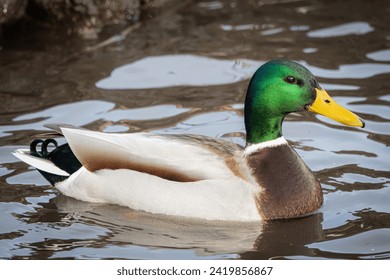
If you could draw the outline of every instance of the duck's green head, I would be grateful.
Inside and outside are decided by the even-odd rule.
[[[282,122],[285,116],[290,113],[306,110],[321,114],[346,125],[364,127],[364,122],[357,116],[351,112],[337,104],[319,85],[312,73],[300,64],[287,60],[273,60],[264,64],[256,71],[251,80],[248,88],[245,103],[245,123],[248,143],[258,143],[276,139],[282,135]]]

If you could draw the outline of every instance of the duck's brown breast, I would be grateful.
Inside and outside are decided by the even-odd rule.
[[[265,219],[278,219],[295,217],[307,214],[319,208],[323,202],[323,197],[320,184],[311,171],[295,151],[288,145],[288,144],[284,144],[276,147],[266,147],[246,155],[246,159],[252,173],[261,189],[256,198],[257,206],[261,216]]]

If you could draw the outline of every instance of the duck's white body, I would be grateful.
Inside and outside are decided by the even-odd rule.
[[[66,138],[74,154],[83,165],[78,171],[70,175],[68,179],[54,185],[63,194],[80,200],[97,203],[111,203],[129,207],[133,209],[155,213],[213,220],[224,220],[253,221],[262,219],[256,204],[256,199],[261,189],[252,177],[245,160],[245,155],[242,148],[230,142],[197,136],[154,135],[146,133],[122,134],[110,134],[80,129],[66,128],[60,128]],[[34,163],[34,159],[27,151],[19,150],[14,155],[47,172],[63,174],[47,159],[45,165]],[[38,158],[36,160],[41,162],[46,160]]]
[[[261,220],[255,201],[254,189],[251,185],[239,178],[219,179],[207,179],[194,182],[176,182],[167,180],[141,172],[124,169],[111,170],[107,169],[91,172],[82,167],[79,171],[71,175],[68,179],[55,185],[65,195],[85,201],[117,204],[129,207],[133,209],[156,213],[213,220],[225,220],[248,221]]]

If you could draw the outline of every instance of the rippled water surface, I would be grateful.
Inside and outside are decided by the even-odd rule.
[[[177,1],[177,5],[148,11],[139,28],[124,38],[100,48],[93,48],[100,42],[117,34],[123,27],[107,28],[95,42],[47,35],[4,42],[0,52],[0,258],[11,259],[223,259],[254,259],[277,258],[300,259],[390,259],[390,22],[390,6],[388,1],[232,1]],[[301,62],[311,70],[336,101],[357,113],[367,122],[364,129],[344,127],[326,118],[308,113],[291,114],[285,121],[283,131],[285,136],[321,181],[325,199],[324,206],[313,215],[303,218],[263,223],[219,223],[139,213],[120,206],[90,204],[62,196],[34,170],[10,155],[13,150],[27,147],[34,135],[47,131],[43,126],[48,123],[61,122],[107,132],[193,133],[228,139],[244,145],[243,102],[248,81],[257,66],[272,58],[287,58]]]

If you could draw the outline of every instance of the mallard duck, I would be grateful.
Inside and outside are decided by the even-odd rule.
[[[29,150],[18,150],[13,154],[23,161],[35,167],[64,195],[88,202],[117,204],[141,211],[162,214],[214,220],[252,221],[291,218],[306,215],[318,209],[324,203],[320,184],[311,171],[282,135],[282,123],[285,116],[292,112],[309,111],[321,114],[348,126],[364,127],[364,123],[358,116],[337,104],[318,83],[312,73],[300,64],[286,60],[272,60],[262,65],[254,74],[249,84],[245,101],[246,146],[242,147],[226,140],[194,135],[155,135],[148,133],[132,133],[122,134],[97,132],[67,125],[50,125],[49,127],[66,138],[67,144],[59,146],[54,139],[32,141]],[[56,148],[49,153],[47,147],[54,144]]]

